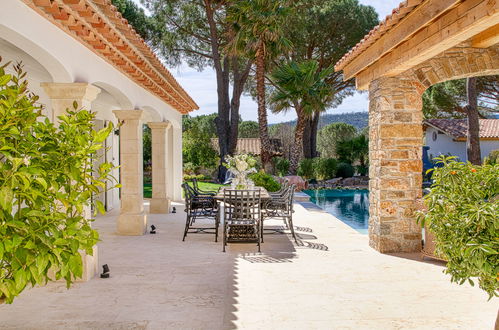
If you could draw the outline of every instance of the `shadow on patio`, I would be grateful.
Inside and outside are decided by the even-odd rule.
[[[115,213],[97,219],[95,226],[101,234],[102,241],[99,245],[100,264],[107,263],[111,270],[111,279],[95,278],[86,283],[79,283],[67,291],[63,283],[51,283],[45,287],[27,290],[12,305],[0,305],[1,328],[16,329],[230,329],[353,328],[357,329],[394,328],[491,328],[497,311],[497,303],[487,301],[486,295],[476,288],[452,284],[439,266],[381,254],[368,247],[367,238],[328,214],[315,209],[309,210],[296,203],[295,223],[299,239],[296,245],[288,235],[266,235],[261,254],[257,253],[256,244],[229,244],[227,253],[223,253],[221,242],[215,243],[213,235],[203,234],[188,234],[185,243],[181,241],[184,219],[181,205],[177,205],[178,214],[150,215],[149,222],[157,227],[157,235],[133,236],[119,236],[115,234]],[[266,224],[280,226],[281,222]]]

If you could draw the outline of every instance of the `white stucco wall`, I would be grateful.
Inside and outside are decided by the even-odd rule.
[[[23,61],[29,76],[30,89],[40,96],[40,100],[50,112],[50,101],[40,86],[41,82],[57,82],[61,83],[84,82],[89,83],[101,88],[102,93],[92,104],[92,110],[96,112],[97,119],[112,121],[116,126],[117,121],[111,110],[116,109],[140,109],[145,111],[144,122],[151,121],[171,121],[173,129],[173,147],[170,155],[175,179],[173,191],[175,201],[181,199],[180,184],[182,179],[181,114],[164,101],[137,84],[106,61],[19,0],[2,0],[2,9],[0,13],[0,55],[6,60]],[[114,135],[112,143],[113,147],[112,157],[118,160],[118,137]]]
[[[442,155],[450,155],[457,156],[462,161],[467,161],[467,156],[466,141],[454,141],[451,137],[446,134],[440,133],[434,128],[430,127],[426,129],[425,138],[425,145],[430,147],[428,154],[430,158]],[[485,140],[480,141],[481,156],[482,160],[489,155],[490,152],[499,148],[499,141]],[[434,142],[433,137],[435,131],[437,138]]]

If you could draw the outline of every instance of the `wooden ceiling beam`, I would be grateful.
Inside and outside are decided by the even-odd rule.
[[[472,42],[472,47],[479,48],[488,48],[498,43],[499,43],[499,24],[498,24],[494,26],[473,37]]]
[[[460,43],[468,40],[494,26],[499,22],[499,1],[479,0],[469,0],[459,4],[443,15],[434,20],[431,24],[420,30],[409,39],[392,50],[370,66],[355,75],[357,89],[366,90],[371,81],[380,77],[387,76],[395,76],[455,46]]]
[[[454,6],[460,1],[458,0],[433,0],[422,3],[420,7],[415,9],[395,26],[349,63],[343,69],[345,80],[352,78],[359,72],[375,62],[398,45],[409,38],[419,30],[430,23],[432,20]]]

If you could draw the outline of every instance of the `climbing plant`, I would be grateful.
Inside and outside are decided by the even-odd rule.
[[[87,211],[90,207],[92,195],[105,189],[107,181],[113,178],[109,175],[114,165],[104,162],[94,174],[92,159],[112,129],[112,125],[99,131],[93,130],[94,114],[86,110],[77,110],[77,104],[64,115],[59,116],[57,126],[42,115],[42,107],[37,103],[38,97],[29,92],[21,64],[13,65],[13,74],[6,74],[7,63],[0,67],[0,299],[10,303],[29,285],[43,285],[52,280],[64,279],[69,287],[74,279],[82,276],[82,250],[92,256],[92,248],[98,241],[98,234],[90,225],[92,221]],[[95,207],[101,212],[105,212],[102,203],[97,201]]]

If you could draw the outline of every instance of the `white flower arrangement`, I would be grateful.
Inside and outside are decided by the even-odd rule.
[[[256,172],[256,167],[257,162],[255,158],[250,155],[246,154],[240,154],[233,156],[226,156],[224,166],[227,167],[230,172],[234,174],[235,177],[232,180],[232,187],[239,189],[246,189],[254,185],[251,180],[247,178],[248,174]]]

